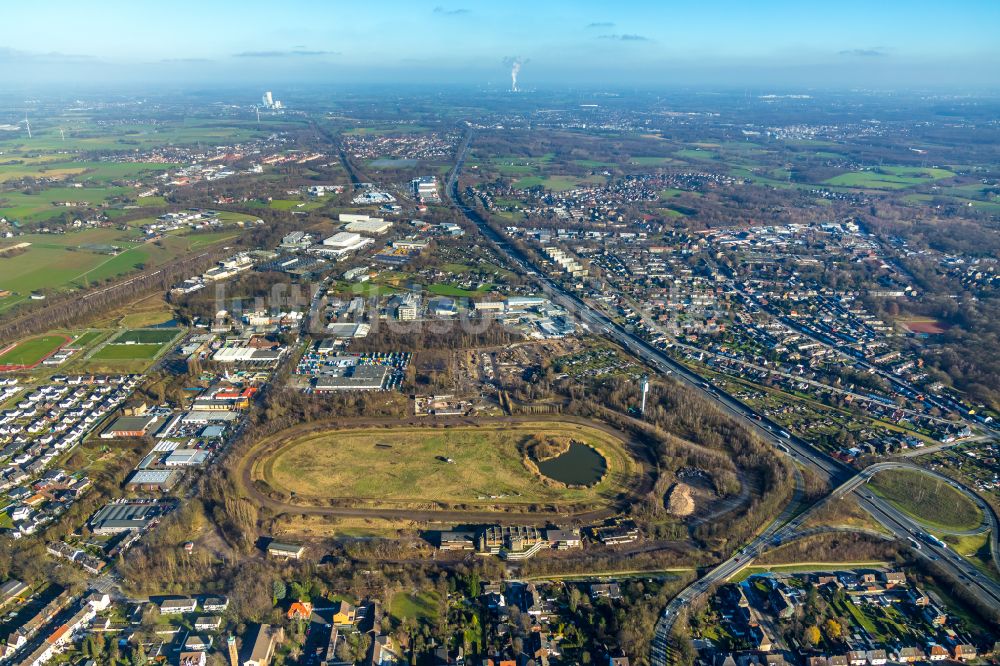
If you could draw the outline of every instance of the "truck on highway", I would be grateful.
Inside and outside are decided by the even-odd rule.
[[[912,537],[908,537],[908,539],[913,547],[913,548],[918,549],[918,550],[922,548],[920,544],[917,540]]]
[[[938,538],[931,534],[925,532],[924,536],[925,540],[939,547],[944,548],[948,548],[947,544]]]

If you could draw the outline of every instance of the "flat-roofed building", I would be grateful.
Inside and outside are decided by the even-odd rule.
[[[103,535],[116,534],[123,532],[143,529],[155,518],[160,514],[160,506],[154,503],[138,503],[120,502],[107,505],[94,514],[90,521],[91,528],[95,534]]]
[[[184,598],[182,599],[175,599],[165,600],[160,603],[160,611],[161,615],[171,615],[176,614],[191,613],[195,611],[197,604],[196,599],[190,598]]]
[[[148,490],[168,491],[176,484],[180,477],[178,470],[147,470],[137,470],[130,478],[126,485],[133,488],[137,488]]]
[[[104,439],[108,439],[132,437],[141,437],[147,434],[150,427],[158,418],[154,415],[144,415],[140,416],[122,416],[116,419],[105,431],[101,433],[100,437]]]
[[[306,547],[299,544],[285,543],[273,541],[267,546],[267,552],[269,556],[277,557],[287,559],[300,559]]]

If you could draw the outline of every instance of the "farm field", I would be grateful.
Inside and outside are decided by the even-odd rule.
[[[238,230],[225,230],[203,234],[169,235],[156,243],[146,242],[134,233],[111,228],[97,228],[62,234],[24,234],[13,239],[19,243],[30,243],[25,252],[12,256],[0,258],[0,290],[10,291],[10,295],[0,300],[0,313],[28,300],[31,292],[38,290],[56,292],[85,287],[144,268],[154,267],[186,254],[238,235]],[[115,246],[122,251],[114,255],[98,250],[106,246]]]
[[[948,484],[936,478],[913,470],[891,469],[880,472],[873,477],[870,485],[876,493],[888,500],[901,511],[932,527],[942,528],[946,531],[957,530],[973,530],[981,524],[983,517],[981,510],[969,499]]]
[[[514,188],[525,189],[540,186],[547,190],[558,191],[566,191],[574,188],[578,186],[581,180],[577,178],[569,176],[558,176],[554,175],[545,177],[537,176],[530,176],[522,178],[514,183]]]
[[[629,457],[620,441],[603,431],[574,423],[540,422],[505,424],[502,428],[478,427],[339,430],[293,436],[278,443],[276,451],[254,461],[253,475],[280,492],[294,493],[298,500],[315,501],[336,498],[396,502],[450,502],[522,505],[540,502],[552,503],[601,504],[618,494],[637,471],[637,464]],[[605,458],[610,474],[592,487],[570,488],[546,482],[526,466],[519,446],[535,434],[569,438],[593,446]]]
[[[32,122],[33,136],[30,140],[26,135],[19,135],[0,140],[0,148],[7,156],[28,153],[52,159],[52,154],[64,155],[92,151],[123,151],[162,145],[188,145],[219,140],[241,141],[264,137],[274,131],[279,131],[295,124],[294,121],[263,118],[259,126],[249,118],[245,121],[233,119],[224,121],[187,118],[177,121],[167,121],[152,125],[145,124],[119,125],[112,130],[84,118],[75,117],[69,121],[58,118],[52,119],[53,125],[46,126],[42,121]],[[65,141],[60,134],[59,128],[65,129]]]
[[[32,162],[25,160],[13,160],[20,163],[0,165],[0,183],[27,177],[71,180],[77,182],[108,182],[125,178],[134,178],[146,173],[160,172],[173,168],[178,165],[166,163],[79,161],[65,161],[53,160]]]
[[[935,168],[903,167],[884,166],[873,170],[844,173],[823,182],[828,185],[854,188],[871,189],[903,189],[914,186],[956,176],[953,172],[945,169]]]
[[[22,191],[0,191],[0,215],[11,220],[19,220],[23,222],[36,222],[46,220],[65,212],[70,212],[74,215],[84,215],[81,211],[106,204],[116,197],[131,197],[137,189],[131,187],[102,185],[97,187],[53,187],[28,194]],[[72,202],[78,205],[70,207],[55,206],[55,203]]]

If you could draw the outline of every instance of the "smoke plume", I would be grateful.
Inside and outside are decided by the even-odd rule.
[[[512,92],[519,92],[518,81],[518,77],[521,67],[529,61],[516,55],[515,57],[509,57],[504,59],[504,63],[511,68],[511,88]]]

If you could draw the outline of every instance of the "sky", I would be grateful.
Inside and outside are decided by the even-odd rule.
[[[0,52],[0,86],[25,88],[72,84],[82,86],[148,84],[280,87],[313,83],[327,85],[385,84],[510,86],[510,62],[521,60],[521,89],[705,86],[979,90],[1000,88],[1000,0],[840,0],[836,2],[805,0],[507,0],[503,2],[474,0],[373,0],[368,2],[329,0],[173,0],[169,2],[121,1],[37,0],[5,4]]]

